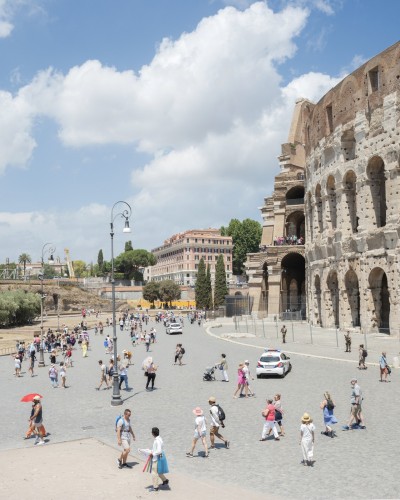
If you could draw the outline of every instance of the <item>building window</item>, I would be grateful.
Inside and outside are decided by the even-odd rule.
[[[203,245],[205,241],[206,240],[202,239],[202,243]]]
[[[195,269],[198,269],[198,264],[195,264]]]
[[[371,93],[379,90],[380,86],[379,69],[378,67],[375,68],[369,71],[368,76],[369,74],[369,83],[370,91]]]
[[[227,269],[229,272],[230,268],[230,265],[227,265]]]

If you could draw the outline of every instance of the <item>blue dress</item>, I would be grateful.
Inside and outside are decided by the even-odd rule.
[[[327,405],[326,404],[323,410],[324,423],[328,425],[335,424],[338,422],[333,412],[333,409],[328,409]]]

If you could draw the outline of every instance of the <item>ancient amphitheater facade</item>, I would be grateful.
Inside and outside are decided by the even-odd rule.
[[[400,43],[397,43],[366,63],[344,79],[341,83],[331,90],[316,104],[301,99],[296,106],[294,125],[296,129],[294,148],[305,148],[304,170],[305,174],[304,192],[305,242],[304,246],[306,315],[311,324],[325,327],[360,328],[364,331],[397,331],[400,325],[399,299],[400,295]],[[257,272],[254,255],[248,257],[249,283],[257,281]],[[281,268],[279,295],[286,294],[285,274]],[[280,298],[279,314],[284,313],[284,306]],[[254,286],[253,293],[257,310],[257,293]]]

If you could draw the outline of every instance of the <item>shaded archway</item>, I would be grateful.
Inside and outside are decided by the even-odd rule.
[[[344,190],[346,203],[344,209],[345,215],[343,223],[347,226],[349,225],[351,233],[356,233],[358,229],[357,205],[356,190],[356,174],[352,171],[348,171],[345,175],[343,182],[343,186]]]
[[[306,317],[305,297],[303,301],[303,295],[305,295],[305,260],[302,255],[293,252],[286,255],[281,262],[281,313],[288,319],[302,319]]]
[[[369,179],[370,185],[371,197],[373,206],[375,221],[377,227],[384,227],[386,224],[386,189],[385,166],[381,157],[377,156],[371,158],[367,167],[367,174]]]
[[[286,219],[286,236],[291,237],[295,236],[298,239],[302,238],[304,243],[305,237],[305,219],[304,212],[300,211],[297,211],[290,214]]]
[[[317,232],[321,233],[323,232],[322,211],[322,204],[321,187],[319,183],[316,187],[315,194],[315,206],[316,210],[315,211],[317,219],[317,223],[316,226]]]
[[[329,215],[330,225],[332,229],[336,229],[337,225],[337,212],[336,197],[336,193],[335,180],[333,176],[329,176],[327,182],[326,188],[327,192],[327,199]]]
[[[351,326],[356,327],[360,326],[360,300],[359,283],[357,275],[354,270],[348,270],[345,276],[345,286],[346,292],[351,314]]]
[[[320,325],[322,324],[321,317],[321,286],[320,277],[317,275],[314,280],[314,286],[315,308],[315,320],[316,324]]]
[[[373,326],[377,327],[381,332],[390,333],[390,292],[389,292],[387,276],[383,269],[379,268],[374,268],[369,275],[369,283],[374,306],[374,310],[372,318]]]
[[[330,271],[327,280],[327,284],[328,294],[325,302],[326,310],[325,327],[339,326],[339,298],[338,277],[336,271]]]
[[[295,186],[293,187],[287,191],[286,196],[286,204],[289,205],[297,205],[304,204],[304,186]]]

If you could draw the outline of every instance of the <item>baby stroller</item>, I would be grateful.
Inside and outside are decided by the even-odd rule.
[[[206,381],[211,381],[216,380],[214,375],[215,367],[207,367],[203,376],[203,380]]]

